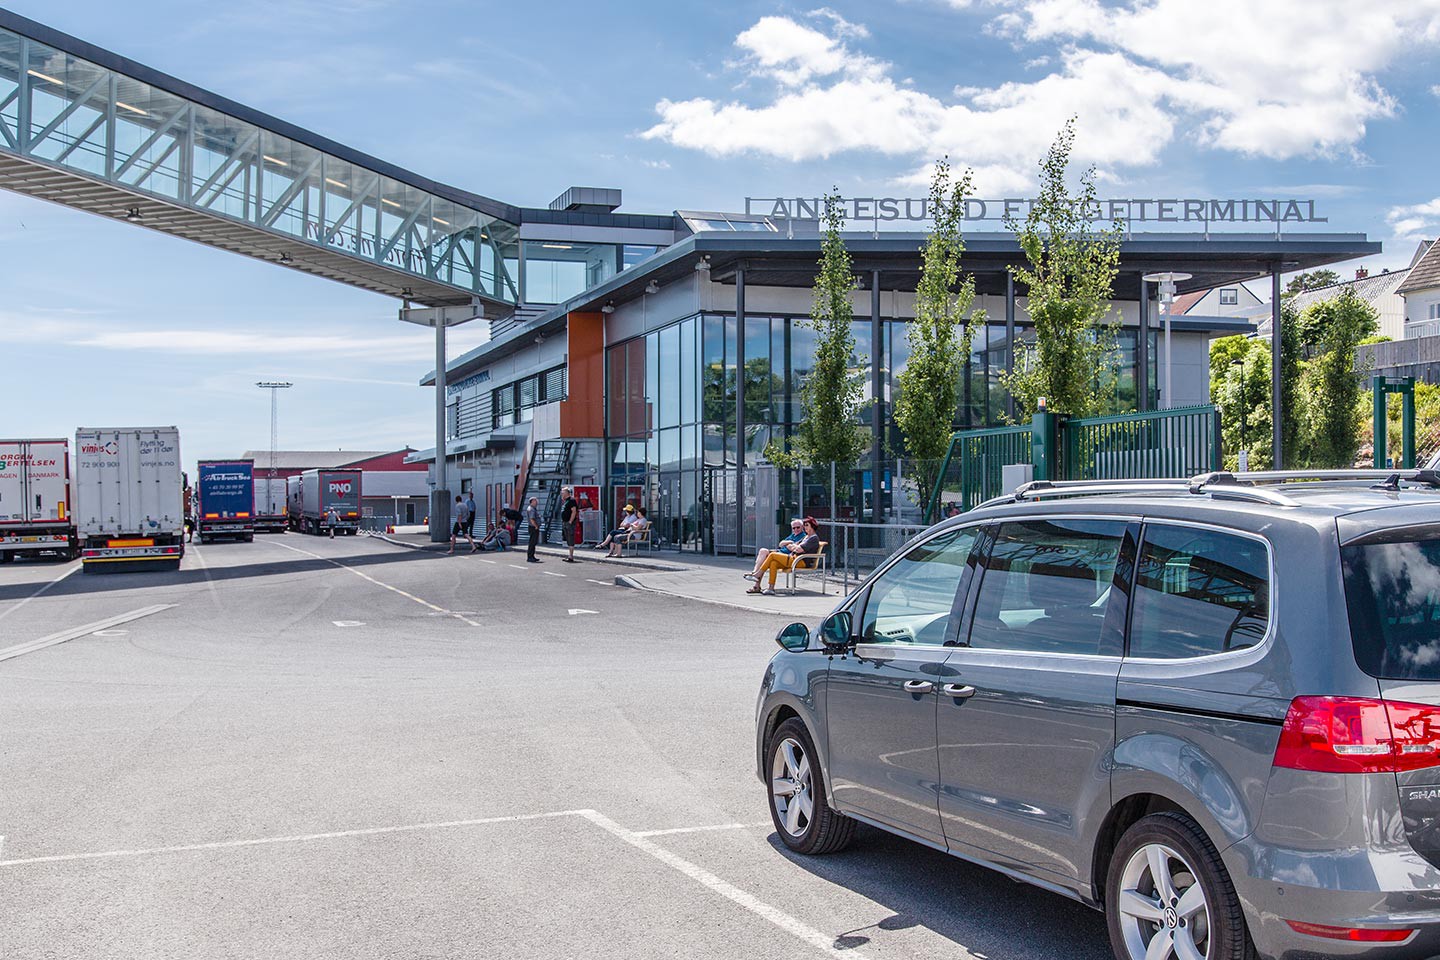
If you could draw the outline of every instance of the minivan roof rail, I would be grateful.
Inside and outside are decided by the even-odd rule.
[[[1235,481],[1227,474],[1207,474],[1190,478],[1055,481],[1041,480],[1026,482],[1010,493],[990,499],[978,505],[976,509],[1003,504],[1059,497],[1113,494],[1130,495],[1202,495],[1264,503],[1277,506],[1295,506],[1294,500],[1279,493],[1250,486]]]
[[[1389,469],[1313,469],[1250,471],[1239,473],[1220,472],[1198,475],[1194,480],[1208,478],[1211,483],[1220,482],[1250,484],[1279,483],[1298,481],[1358,482],[1368,480],[1385,481],[1380,485],[1397,487],[1401,481],[1433,487],[1440,487],[1440,471],[1429,469]]]

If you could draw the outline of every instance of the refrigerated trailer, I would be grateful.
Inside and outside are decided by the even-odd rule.
[[[76,548],[76,535],[71,508],[68,440],[63,439],[0,440],[0,562],[7,562],[17,557],[31,557],[47,554],[73,560]]]
[[[255,528],[253,516],[255,495],[252,460],[208,460],[198,462],[196,491],[198,499],[196,510],[197,530],[202,544],[223,538],[253,542]]]
[[[258,476],[254,476],[254,498],[253,502],[254,526],[256,532],[284,532],[287,522],[286,479],[281,477]]]
[[[76,433],[74,484],[75,500],[74,511],[81,558],[85,571],[149,568],[178,569],[183,552],[184,482],[181,470],[178,431],[175,427],[81,429]]]
[[[288,479],[287,495],[292,528],[314,534],[336,533],[354,535],[360,527],[361,482],[362,474],[357,470],[312,470]]]

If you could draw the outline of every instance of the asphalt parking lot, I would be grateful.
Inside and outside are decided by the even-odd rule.
[[[795,858],[775,838],[753,762],[753,704],[777,619],[616,587],[597,565],[430,554],[364,538],[321,539],[287,533],[246,544],[192,545],[179,572],[90,576],[58,563],[15,563],[0,569],[0,958],[431,957],[862,957],[1107,958],[1102,916],[1069,901],[864,827],[842,855]]]

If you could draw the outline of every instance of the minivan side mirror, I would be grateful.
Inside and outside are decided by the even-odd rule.
[[[853,619],[850,611],[839,611],[829,616],[821,625],[819,630],[820,640],[827,649],[842,648],[848,647],[852,640]]]
[[[781,648],[791,652],[800,652],[806,650],[810,643],[810,633],[808,628],[804,623],[794,622],[781,629],[776,636],[776,642]]]

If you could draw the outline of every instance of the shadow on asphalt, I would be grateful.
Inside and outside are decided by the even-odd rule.
[[[958,944],[973,955],[1013,960],[1065,958],[1069,960],[1112,960],[1104,915],[1067,898],[1009,879],[1001,874],[864,825],[858,825],[853,843],[841,854],[808,858],[791,852],[773,832],[768,842],[791,862],[822,879],[858,893],[895,912],[875,925],[841,933],[833,944],[839,950],[860,948],[873,941],[883,944],[886,933],[921,926]]]
[[[199,567],[178,571],[145,571],[110,573],[87,573],[79,571],[45,590],[44,597],[85,595],[155,586],[171,586],[279,575],[290,575],[334,568],[335,564],[328,560],[297,556],[294,560],[285,558],[224,566]],[[441,552],[418,550],[404,550],[389,553],[336,557],[335,562],[348,567],[365,567],[444,560],[447,556]],[[23,598],[34,594],[42,584],[32,583],[0,585],[0,601]],[[62,567],[56,563],[57,577]]]

